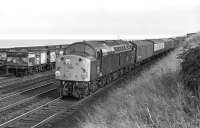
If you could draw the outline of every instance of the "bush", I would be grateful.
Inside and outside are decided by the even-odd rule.
[[[181,60],[182,58],[181,67],[181,72],[180,72],[183,79],[183,82],[186,88],[193,92],[194,95],[198,97],[200,96],[198,92],[200,91],[198,91],[200,87],[199,88],[200,82],[200,46],[199,46],[195,48],[190,48],[190,49],[184,52],[180,55]]]

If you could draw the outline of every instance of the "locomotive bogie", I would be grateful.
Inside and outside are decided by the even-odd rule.
[[[73,96],[79,98],[84,98],[84,97],[89,95],[89,84],[88,82],[84,82],[68,81],[61,81],[60,84],[59,91],[61,96]],[[90,88],[92,88],[91,86]]]

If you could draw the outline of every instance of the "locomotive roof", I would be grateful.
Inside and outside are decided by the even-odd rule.
[[[95,49],[99,49],[98,50],[102,48],[107,48],[104,41],[84,41],[85,43],[91,46]]]
[[[106,40],[105,43],[109,46],[114,46],[125,45],[129,45],[131,44],[127,41],[121,40]]]
[[[148,41],[152,41],[152,42],[157,44],[158,43],[164,43],[164,39],[148,39]]]
[[[154,43],[161,43],[173,41],[175,40],[172,38],[162,38],[160,39],[151,39],[148,41],[152,41]]]
[[[78,48],[78,45],[76,44],[82,44],[87,45],[91,48],[96,52],[97,51],[102,50],[103,54],[103,55],[107,55],[109,54],[121,52],[125,51],[130,50],[132,49],[132,45],[127,41],[119,40],[107,40],[103,41],[95,40],[90,40],[92,41],[87,41],[77,42],[70,45],[69,46],[77,45]]]
[[[138,46],[151,45],[152,45],[152,42],[148,40],[134,40],[130,42]]]
[[[87,41],[87,43],[96,49],[102,49],[103,53],[111,53],[116,52],[114,53],[126,51],[128,50],[131,50],[132,48],[131,49],[131,45],[128,41],[120,40],[107,40],[103,41]]]
[[[171,41],[175,41],[171,38],[163,38],[163,40],[167,42]]]
[[[104,56],[105,55],[112,53],[114,50],[110,47],[105,44],[105,41],[97,41],[93,40],[95,41],[85,41],[81,42],[84,43],[88,45],[94,49],[95,51],[100,50],[102,50]],[[80,41],[79,43],[81,43]]]

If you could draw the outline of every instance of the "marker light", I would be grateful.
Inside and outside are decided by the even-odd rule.
[[[58,76],[62,76],[61,75],[60,71],[56,71],[55,74],[55,76],[60,77]]]

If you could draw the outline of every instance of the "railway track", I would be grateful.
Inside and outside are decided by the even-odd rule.
[[[44,93],[44,91],[51,89],[56,89],[57,86],[55,86],[55,82],[50,82],[48,83],[47,83],[43,85],[33,88],[27,89],[27,90],[15,93],[12,94],[7,96],[3,97],[0,98],[0,113],[2,110],[2,108],[9,108],[6,106],[13,106],[14,103],[16,105],[26,101],[31,98],[38,94]]]
[[[77,101],[71,100],[73,101],[67,103],[59,98],[61,98],[62,97],[58,97],[48,102],[47,103],[40,106],[27,112],[16,117],[8,121],[1,124],[0,123],[0,127],[18,128],[27,128],[35,127],[39,124],[37,123],[41,123],[41,121],[43,121],[52,117],[52,115],[57,115],[57,113],[70,106],[75,102]]]
[[[4,77],[0,76],[0,80],[8,78],[9,77]]]
[[[0,99],[0,105],[1,103],[0,110],[0,127],[6,122],[7,122],[16,118],[19,116],[23,115],[23,114],[28,112],[31,111],[39,106],[41,106],[59,97],[59,95],[56,90],[57,90],[57,86],[55,86],[55,83],[50,83],[48,84],[43,86],[30,90],[22,92],[19,94],[14,95],[10,96]]]
[[[18,85],[17,87],[9,87],[11,88],[7,87],[2,89],[0,89],[0,100],[3,98],[9,97],[13,95],[13,96],[16,95],[21,94],[19,93],[27,92],[27,91],[35,89],[39,87],[44,86],[49,83],[55,82],[55,81],[54,79],[50,79],[48,80],[40,81],[36,83],[32,84],[20,85],[22,86]]]
[[[43,77],[36,79],[28,81],[25,81],[21,83],[18,83],[7,86],[5,86],[1,88],[0,89],[0,98],[5,96],[10,95],[13,93],[19,92],[25,90],[29,88],[33,88],[38,86],[39,84],[43,84],[50,81],[55,81],[54,77],[50,76],[47,76]]]
[[[14,81],[19,80],[21,78],[13,77],[1,77],[0,80],[0,85],[3,84]]]
[[[3,88],[7,87],[8,86],[13,86],[17,84],[25,84],[33,82],[32,83],[39,81],[43,80],[41,79],[53,78],[54,76],[55,75],[51,72],[48,72],[46,73],[37,74],[32,76],[27,76],[20,78],[16,77],[10,78],[11,77],[5,78],[8,80],[3,80],[1,81],[0,79],[0,89]]]
[[[71,115],[77,111],[87,103],[93,100],[94,102],[95,98],[96,98],[101,95],[104,91],[108,89],[115,84],[116,84],[122,80],[125,76],[124,77],[112,82],[113,83],[111,83],[104,88],[102,88],[93,94],[87,97],[86,98],[76,102],[73,104],[67,107],[66,107],[60,111],[57,111],[59,112],[53,114],[45,119],[44,119],[36,124],[30,127],[26,127],[29,128],[52,128],[56,126],[56,125],[59,121],[63,121],[63,119],[66,119],[71,117]],[[17,127],[10,127],[13,128],[19,128]]]
[[[5,80],[9,78],[11,77],[2,76],[4,77],[0,76],[0,81]]]

